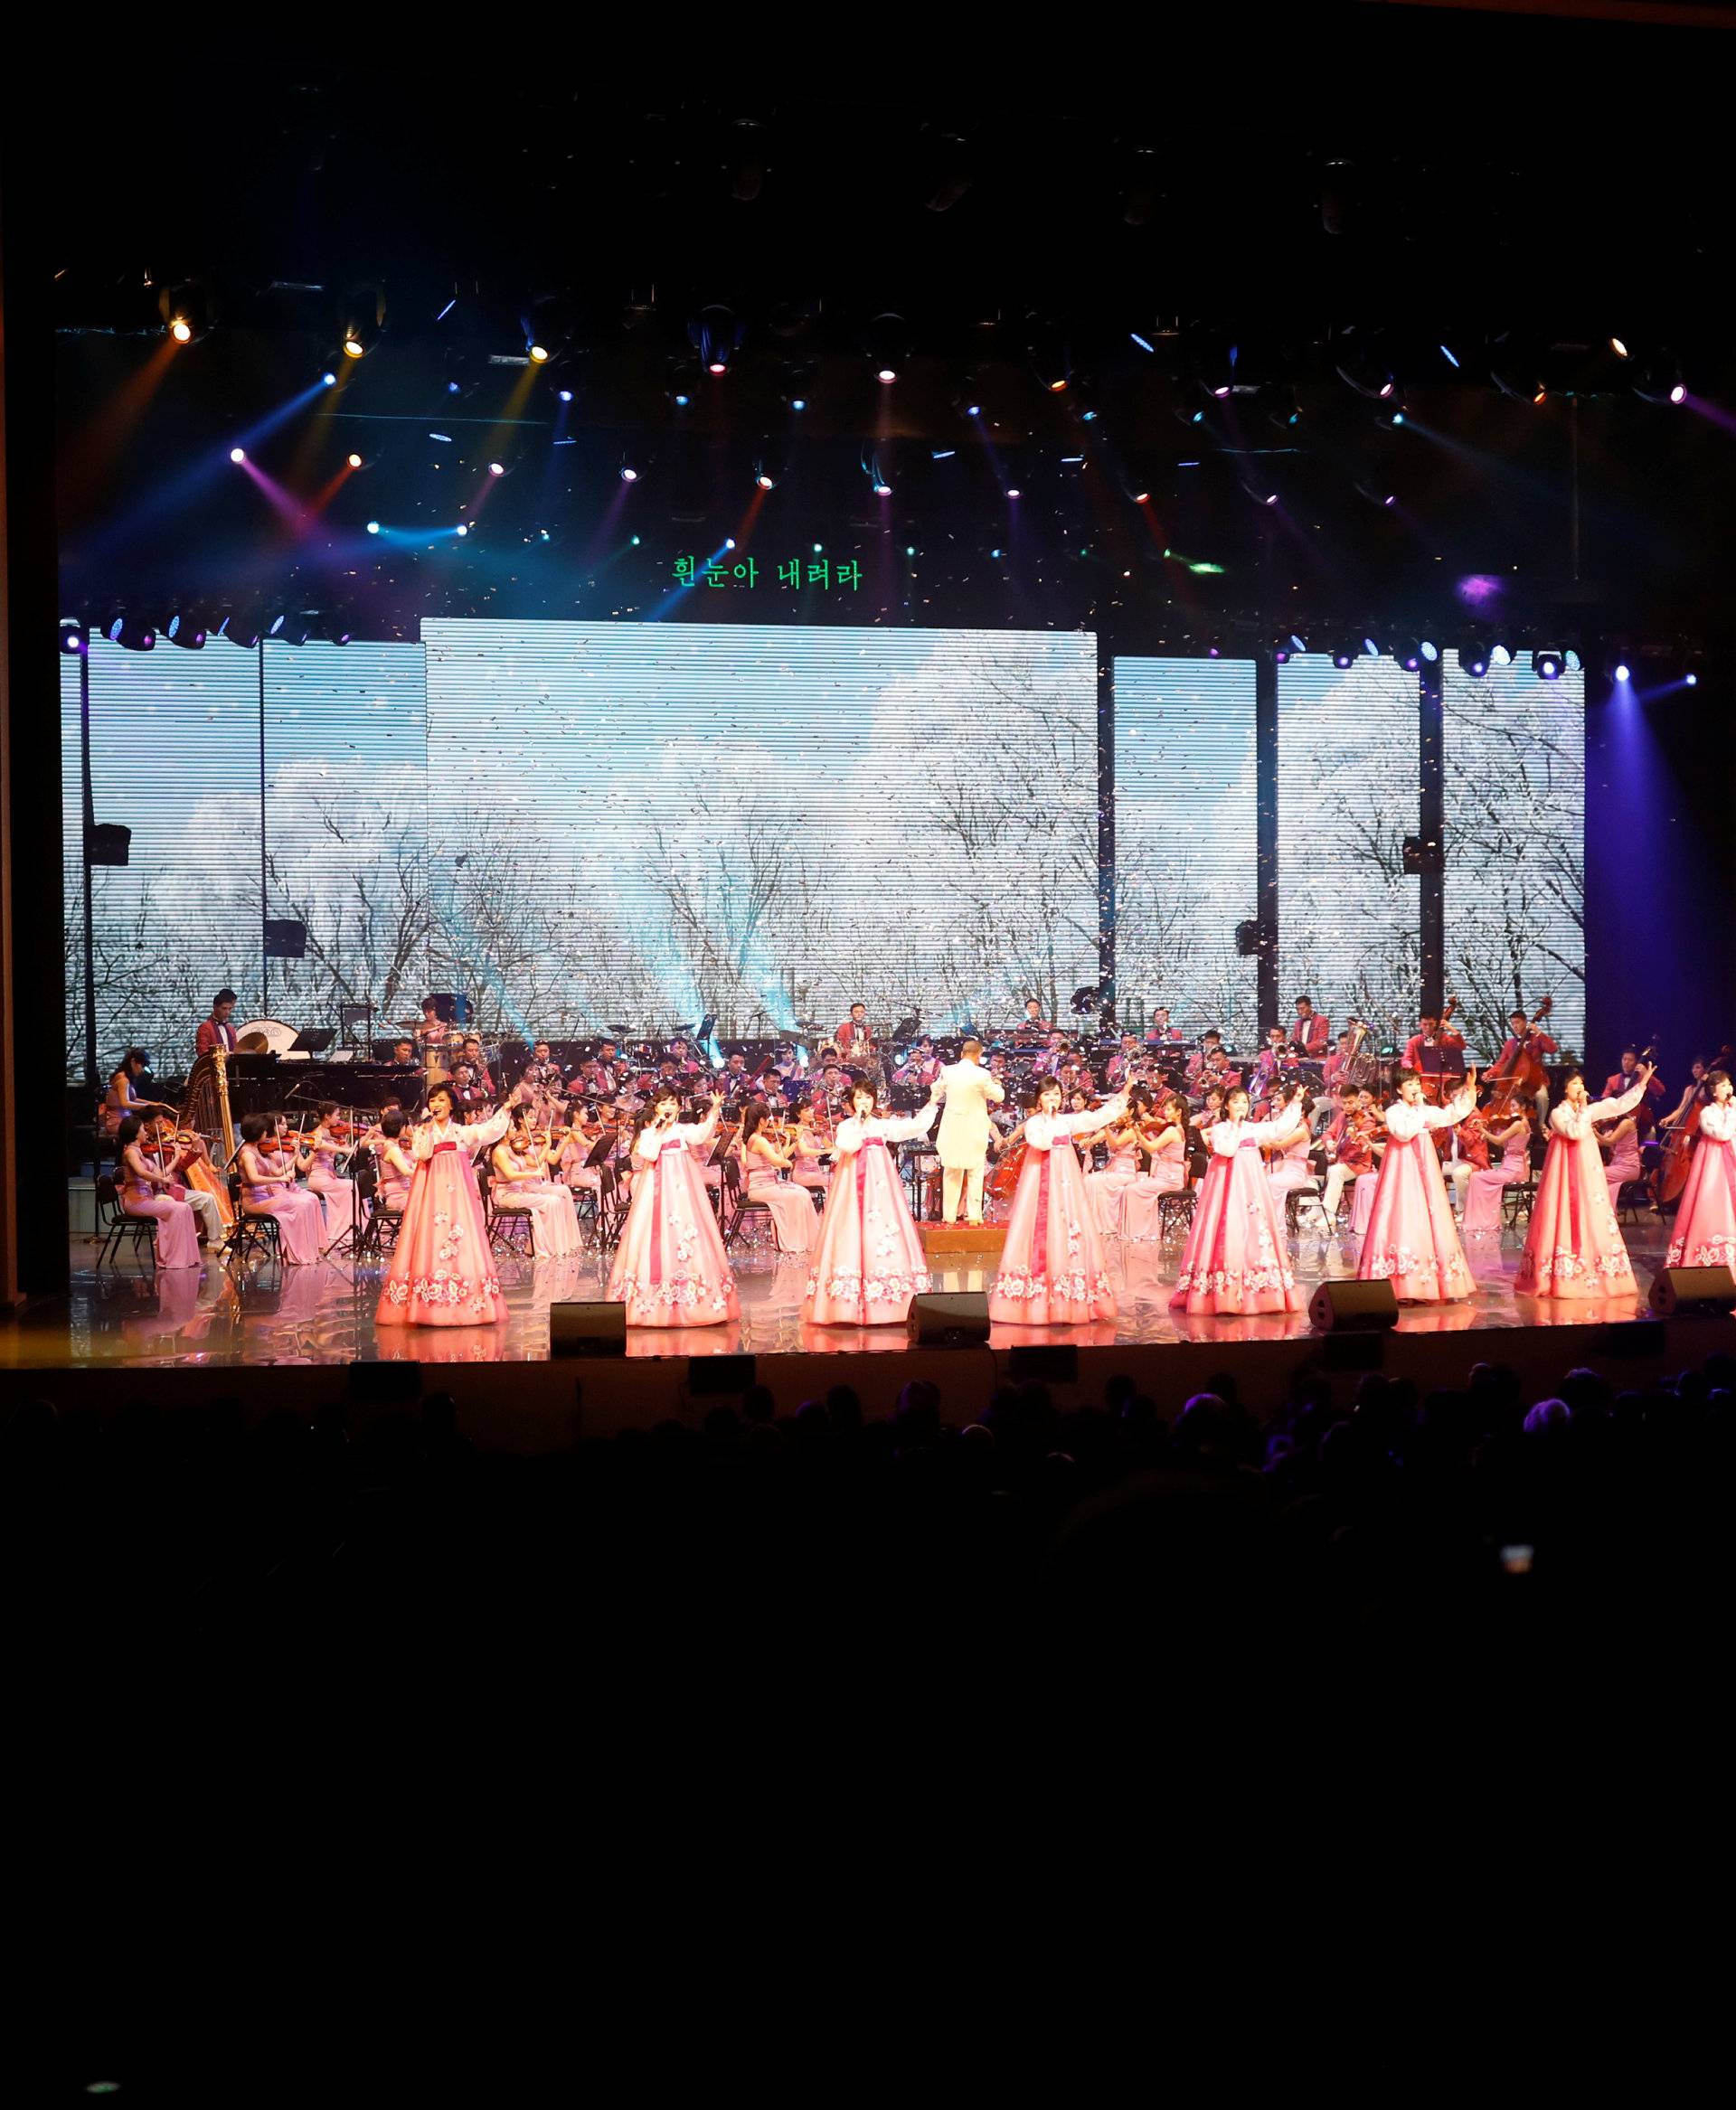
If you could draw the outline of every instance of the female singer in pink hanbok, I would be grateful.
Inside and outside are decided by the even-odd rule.
[[[860,1081],[851,1085],[834,1143],[835,1166],[819,1238],[803,1302],[803,1318],[815,1323],[856,1325],[903,1323],[914,1295],[929,1287],[929,1266],[905,1200],[900,1175],[887,1144],[928,1136],[939,1110],[932,1099],[916,1116],[875,1118],[875,1088]]]
[[[241,1206],[243,1216],[272,1216],[278,1221],[280,1255],[288,1266],[315,1265],[320,1258],[324,1230],[323,1208],[319,1199],[297,1184],[294,1149],[279,1153],[264,1148],[270,1123],[264,1115],[251,1115],[240,1125],[242,1142],[239,1161],[241,1182]]]
[[[1249,1120],[1250,1096],[1240,1085],[1228,1091],[1223,1105],[1225,1118],[1212,1126],[1207,1136],[1212,1160],[1199,1192],[1170,1307],[1198,1315],[1300,1312],[1304,1304],[1289,1263],[1284,1230],[1271,1186],[1261,1167],[1260,1145],[1283,1142],[1295,1125],[1287,1115],[1275,1123]]]
[[[1049,1078],[1033,1090],[1024,1132],[1026,1151],[1013,1199],[1000,1269],[987,1297],[990,1320],[1023,1325],[1076,1324],[1113,1318],[1117,1309],[1073,1138],[1119,1123],[1127,1105],[1125,1091],[1097,1109],[1061,1115],[1062,1087]]]
[[[1582,1078],[1576,1072],[1568,1078],[1561,1100],[1550,1114],[1548,1150],[1531,1214],[1524,1249],[1513,1286],[1515,1295],[1570,1299],[1628,1295],[1637,1293],[1631,1267],[1611,1204],[1594,1128],[1596,1121],[1616,1119],[1639,1106],[1653,1066],[1641,1064],[1633,1088],[1618,1097],[1591,1102]]]
[[[146,1125],[138,1115],[128,1115],[121,1120],[115,1138],[118,1151],[117,1193],[122,1211],[127,1215],[156,1220],[155,1249],[157,1267],[166,1269],[197,1268],[200,1259],[197,1226],[193,1208],[184,1197],[187,1190],[145,1154],[140,1139]]]
[[[1713,1069],[1704,1081],[1711,1096],[1701,1110],[1699,1129],[1665,1259],[1668,1267],[1722,1266],[1736,1269],[1736,1101],[1728,1072]]]
[[[674,1088],[660,1086],[655,1089],[650,1117],[633,1144],[634,1176],[629,1210],[607,1287],[607,1298],[626,1303],[626,1324],[632,1327],[684,1327],[722,1323],[739,1318],[739,1298],[717,1220],[706,1191],[703,1164],[694,1152],[710,1148],[715,1135],[723,1100],[715,1093],[703,1122],[680,1124],[681,1097]]]
[[[1414,1069],[1399,1070],[1399,1099],[1386,1108],[1383,1118],[1388,1135],[1358,1259],[1357,1280],[1390,1280],[1399,1302],[1446,1302],[1472,1295],[1475,1287],[1448,1201],[1441,1161],[1428,1131],[1452,1127],[1474,1110],[1477,1071],[1470,1069],[1458,1095],[1439,1107],[1424,1101],[1420,1077]]]
[[[420,1325],[454,1327],[494,1324],[509,1315],[491,1255],[473,1160],[476,1153],[497,1143],[508,1131],[507,1106],[477,1124],[465,1125],[457,1120],[454,1095],[450,1085],[439,1082],[428,1089],[429,1119],[415,1128],[410,1154],[416,1171],[376,1312],[376,1326]],[[526,1088],[514,1087],[514,1104]]]
[[[1488,1130],[1486,1140],[1491,1151],[1501,1150],[1499,1163],[1472,1171],[1464,1201],[1462,1229],[1466,1236],[1500,1235],[1504,1190],[1510,1186],[1523,1184],[1529,1178],[1533,1117],[1527,1102],[1520,1098],[1514,1102],[1513,1118],[1506,1126]]]

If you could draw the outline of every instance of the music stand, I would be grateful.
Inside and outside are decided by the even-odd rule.
[[[331,1047],[335,1036],[334,1029],[328,1028],[307,1029],[297,1033],[289,1050],[289,1053],[311,1056],[323,1053]]]

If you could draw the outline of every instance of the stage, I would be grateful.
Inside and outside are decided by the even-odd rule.
[[[627,1332],[624,1356],[551,1358],[551,1307],[602,1296],[608,1257],[551,1262],[497,1257],[510,1320],[489,1329],[377,1329],[373,1319],[381,1271],[329,1262],[309,1268],[151,1273],[125,1261],[96,1272],[89,1243],[74,1241],[69,1298],[35,1306],[0,1331],[0,1382],[9,1398],[41,1397],[103,1412],[154,1400],[170,1408],[237,1397],[250,1413],[340,1400],[363,1410],[450,1391],[476,1439],[507,1448],[535,1449],[670,1418],[693,1419],[757,1384],[769,1389],[778,1414],[846,1383],[869,1414],[892,1411],[901,1386],[918,1377],[939,1383],[950,1417],[968,1420],[998,1382],[1036,1376],[1074,1403],[1099,1398],[1109,1377],[1127,1373],[1165,1412],[1229,1372],[1251,1405],[1275,1404],[1297,1368],[1319,1367],[1349,1389],[1368,1368],[1411,1377],[1420,1389],[1459,1381],[1474,1361],[1497,1359],[1549,1382],[1571,1365],[1696,1360],[1736,1333],[1728,1318],[1652,1320],[1644,1299],[1666,1243],[1665,1227],[1649,1217],[1625,1228],[1639,1296],[1551,1306],[1512,1295],[1523,1232],[1471,1243],[1477,1295],[1451,1305],[1401,1307],[1395,1331],[1318,1335],[1303,1313],[1246,1318],[1194,1318],[1169,1309],[1180,1244],[1109,1248],[1118,1318],[1089,1328],[992,1326],[986,1347],[917,1346],[904,1328],[818,1328],[801,1318],[806,1265],[757,1248],[735,1260],[742,1316],[732,1325]],[[1354,1275],[1355,1241],[1303,1237],[1291,1248],[1304,1304],[1318,1281]],[[989,1249],[935,1254],[934,1288],[949,1293],[986,1289],[998,1256]]]

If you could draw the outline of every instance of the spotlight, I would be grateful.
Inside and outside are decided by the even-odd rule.
[[[1533,651],[1531,655],[1532,671],[1539,680],[1554,681],[1560,678],[1564,667],[1563,655],[1559,651],[1544,649]]]
[[[1335,364],[1337,376],[1357,392],[1368,399],[1385,401],[1392,398],[1398,387],[1397,376],[1374,350],[1355,345],[1344,361]]]
[[[347,457],[348,466],[353,470],[360,470],[363,465],[363,458],[358,452],[351,452]]]
[[[159,309],[170,336],[176,344],[184,345],[204,336],[212,325],[209,297],[203,287],[194,281],[166,287],[159,298]]]
[[[1300,634],[1291,633],[1288,638],[1288,646],[1293,653],[1306,655],[1308,648],[1305,639]]]
[[[733,310],[722,304],[711,304],[703,308],[688,326],[689,338],[708,373],[720,378],[727,373],[732,358],[745,335],[744,326]]]
[[[1457,371],[1460,368],[1460,362],[1448,344],[1440,344],[1438,348],[1445,360]]]
[[[1021,488],[1014,486],[1010,486],[1006,492],[1006,497],[1010,500],[1017,501],[1021,496]]]
[[[1277,664],[1281,665],[1288,664],[1291,655],[1289,649],[1285,645],[1279,645],[1274,648],[1274,660]]]
[[[381,523],[377,521],[369,521],[366,524],[366,532],[371,535],[378,535],[381,532]]]
[[[238,613],[233,610],[226,612],[213,634],[238,648],[250,652],[256,650],[260,643],[260,629],[258,622],[249,610],[244,609]]]
[[[1052,319],[1034,314],[1026,317],[1026,354],[1041,383],[1050,392],[1059,394],[1068,391],[1072,372],[1070,350],[1063,328]]]
[[[558,400],[563,403],[571,403],[573,400],[573,391],[566,387],[557,391]],[[684,397],[681,400],[685,401]]]
[[[239,465],[244,462],[247,458],[244,449],[238,446],[231,449],[229,457],[231,463]]]
[[[1628,345],[1619,337],[1612,336],[1609,340],[1610,348],[1617,357],[1625,360],[1630,356]]]
[[[1684,685],[1688,687],[1696,686],[1698,679],[1697,673],[1690,671],[1684,677]]]
[[[123,618],[118,624],[110,626],[109,636],[111,641],[117,643],[124,649],[141,652],[153,651],[156,642],[156,635],[153,626],[133,618]]]
[[[206,631],[203,626],[176,610],[165,626],[163,635],[171,643],[184,650],[202,650],[206,643]]]
[[[1425,638],[1420,641],[1419,649],[1421,658],[1431,664],[1439,661],[1439,648],[1434,641]]]
[[[1379,643],[1372,637],[1364,636],[1362,641],[1362,652],[1367,656],[1377,658],[1381,656],[1381,648]]]
[[[1346,645],[1341,645],[1334,649],[1332,655],[1334,667],[1342,671],[1350,668],[1353,664],[1356,656],[1354,649]]]
[[[623,482],[631,483],[638,480],[639,473],[637,468],[628,463],[623,462],[619,473],[620,478]]]
[[[1686,391],[1684,385],[1677,383],[1669,390],[1668,400],[1672,405],[1680,405],[1685,399]]]
[[[1485,676],[1487,671],[1487,663],[1480,652],[1473,651],[1468,657],[1461,658],[1461,670],[1471,677],[1479,679]]]
[[[342,328],[342,347],[344,356],[358,361],[367,354],[377,343],[383,325],[385,312],[384,296],[377,287],[361,287],[354,289],[345,301]]]
[[[1581,672],[1581,661],[1578,652],[1569,647],[1564,654],[1564,663],[1566,670],[1571,672]]]
[[[496,461],[491,461],[488,465],[489,475],[497,477],[503,476],[505,473],[504,465]]]
[[[266,639],[298,648],[306,645],[312,634],[312,622],[306,612],[286,611],[279,613],[267,627]]]
[[[807,408],[806,399],[798,396],[790,399],[789,407],[793,411],[801,412]]]
[[[1488,655],[1489,665],[1496,667],[1505,667],[1512,664],[1514,656],[1511,649],[1503,643],[1497,643],[1491,647]]]
[[[1646,360],[1634,374],[1632,383],[1634,393],[1642,400],[1658,404],[1680,404],[1685,395],[1679,362],[1672,355],[1666,353]]]
[[[873,486],[874,494],[879,496],[884,496],[892,495],[892,485],[884,481],[876,481]]]
[[[87,650],[86,636],[82,626],[75,619],[61,619],[60,626],[60,642],[62,654],[76,655]]]
[[[1402,655],[1401,663],[1405,671],[1419,671],[1420,660],[1416,652],[1408,650]]]
[[[327,370],[322,375],[322,384],[327,388],[336,386],[336,374]]]
[[[1267,407],[1266,414],[1269,422],[1280,429],[1289,429],[1300,422],[1302,415],[1301,406],[1295,388],[1287,384],[1275,391]]]
[[[1175,406],[1173,414],[1178,421],[1189,426],[1196,426],[1203,422],[1204,415],[1203,410],[1184,406]]]
[[[892,382],[910,358],[911,346],[910,327],[904,317],[888,310],[873,317],[865,328],[863,347],[864,354],[881,382],[887,384]]]
[[[456,534],[459,539],[467,538],[469,528],[467,523],[459,523],[456,529]]]
[[[1630,679],[1630,667],[1625,663],[1618,663],[1614,669],[1614,678],[1617,683],[1626,684]]]
[[[549,349],[539,343],[530,342],[526,347],[528,356],[533,363],[539,364],[546,363],[551,356]]]

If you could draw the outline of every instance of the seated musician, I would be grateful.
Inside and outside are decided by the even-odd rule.
[[[1222,1041],[1221,1031],[1215,1028],[1209,1028],[1203,1033],[1199,1049],[1189,1057],[1187,1064],[1187,1074],[1190,1084],[1196,1091],[1199,1088],[1199,1081],[1212,1058],[1222,1054]]]
[[[226,987],[218,992],[212,1003],[211,1014],[197,1029],[195,1039],[195,1058],[219,1050],[232,1051],[238,1044],[238,1036],[230,1021],[237,1001],[236,993]]]
[[[494,1095],[481,1087],[469,1062],[461,1059],[454,1065],[451,1093],[455,1112],[462,1122],[482,1117],[492,1107]]]
[[[1543,1071],[1543,1056],[1559,1052],[1559,1044],[1546,1032],[1534,1026],[1525,1013],[1517,1009],[1509,1014],[1510,1034],[1485,1079],[1490,1083],[1511,1078],[1516,1070],[1533,1069],[1538,1079],[1532,1096],[1540,1122],[1547,1122],[1549,1112],[1548,1081]]]
[[[135,1088],[136,1081],[146,1073],[149,1060],[144,1049],[129,1048],[117,1069],[112,1073],[99,1111],[99,1130],[105,1140],[113,1140],[122,1121],[130,1116],[143,1117],[160,1113],[173,1114],[174,1110],[164,1103],[137,1097]]]
[[[1354,1035],[1351,1030],[1347,1029],[1339,1034],[1335,1047],[1325,1058],[1323,1065],[1323,1085],[1329,1093],[1337,1089],[1343,1071],[1351,1056]]]
[[[1190,1080],[1195,1093],[1215,1088],[1224,1094],[1241,1081],[1241,1073],[1231,1066],[1226,1052],[1212,1036],[1212,1042],[1203,1052],[1198,1071],[1190,1065]]]
[[[187,1203],[198,1220],[200,1239],[209,1242],[221,1242],[227,1228],[218,1193],[219,1182],[203,1136],[195,1130],[181,1130],[174,1116],[165,1114],[143,1129],[140,1147],[149,1152],[171,1183],[165,1191]]]
[[[942,1066],[935,1053],[932,1039],[925,1034],[910,1052],[903,1063],[893,1070],[892,1080],[894,1084],[909,1086],[926,1092],[939,1074]]]
[[[403,1069],[415,1068],[415,1051],[413,1041],[405,1037],[401,1037],[392,1042],[391,1060],[392,1066]]]
[[[1330,1029],[1328,1017],[1316,1013],[1311,997],[1302,994],[1294,1000],[1296,1016],[1291,1031],[1291,1038],[1303,1059],[1313,1060],[1325,1059],[1330,1043]]]
[[[1170,1024],[1170,1012],[1167,1006],[1156,1006],[1150,1013],[1146,1037],[1148,1045],[1164,1045],[1179,1043],[1183,1038],[1180,1030]]]

